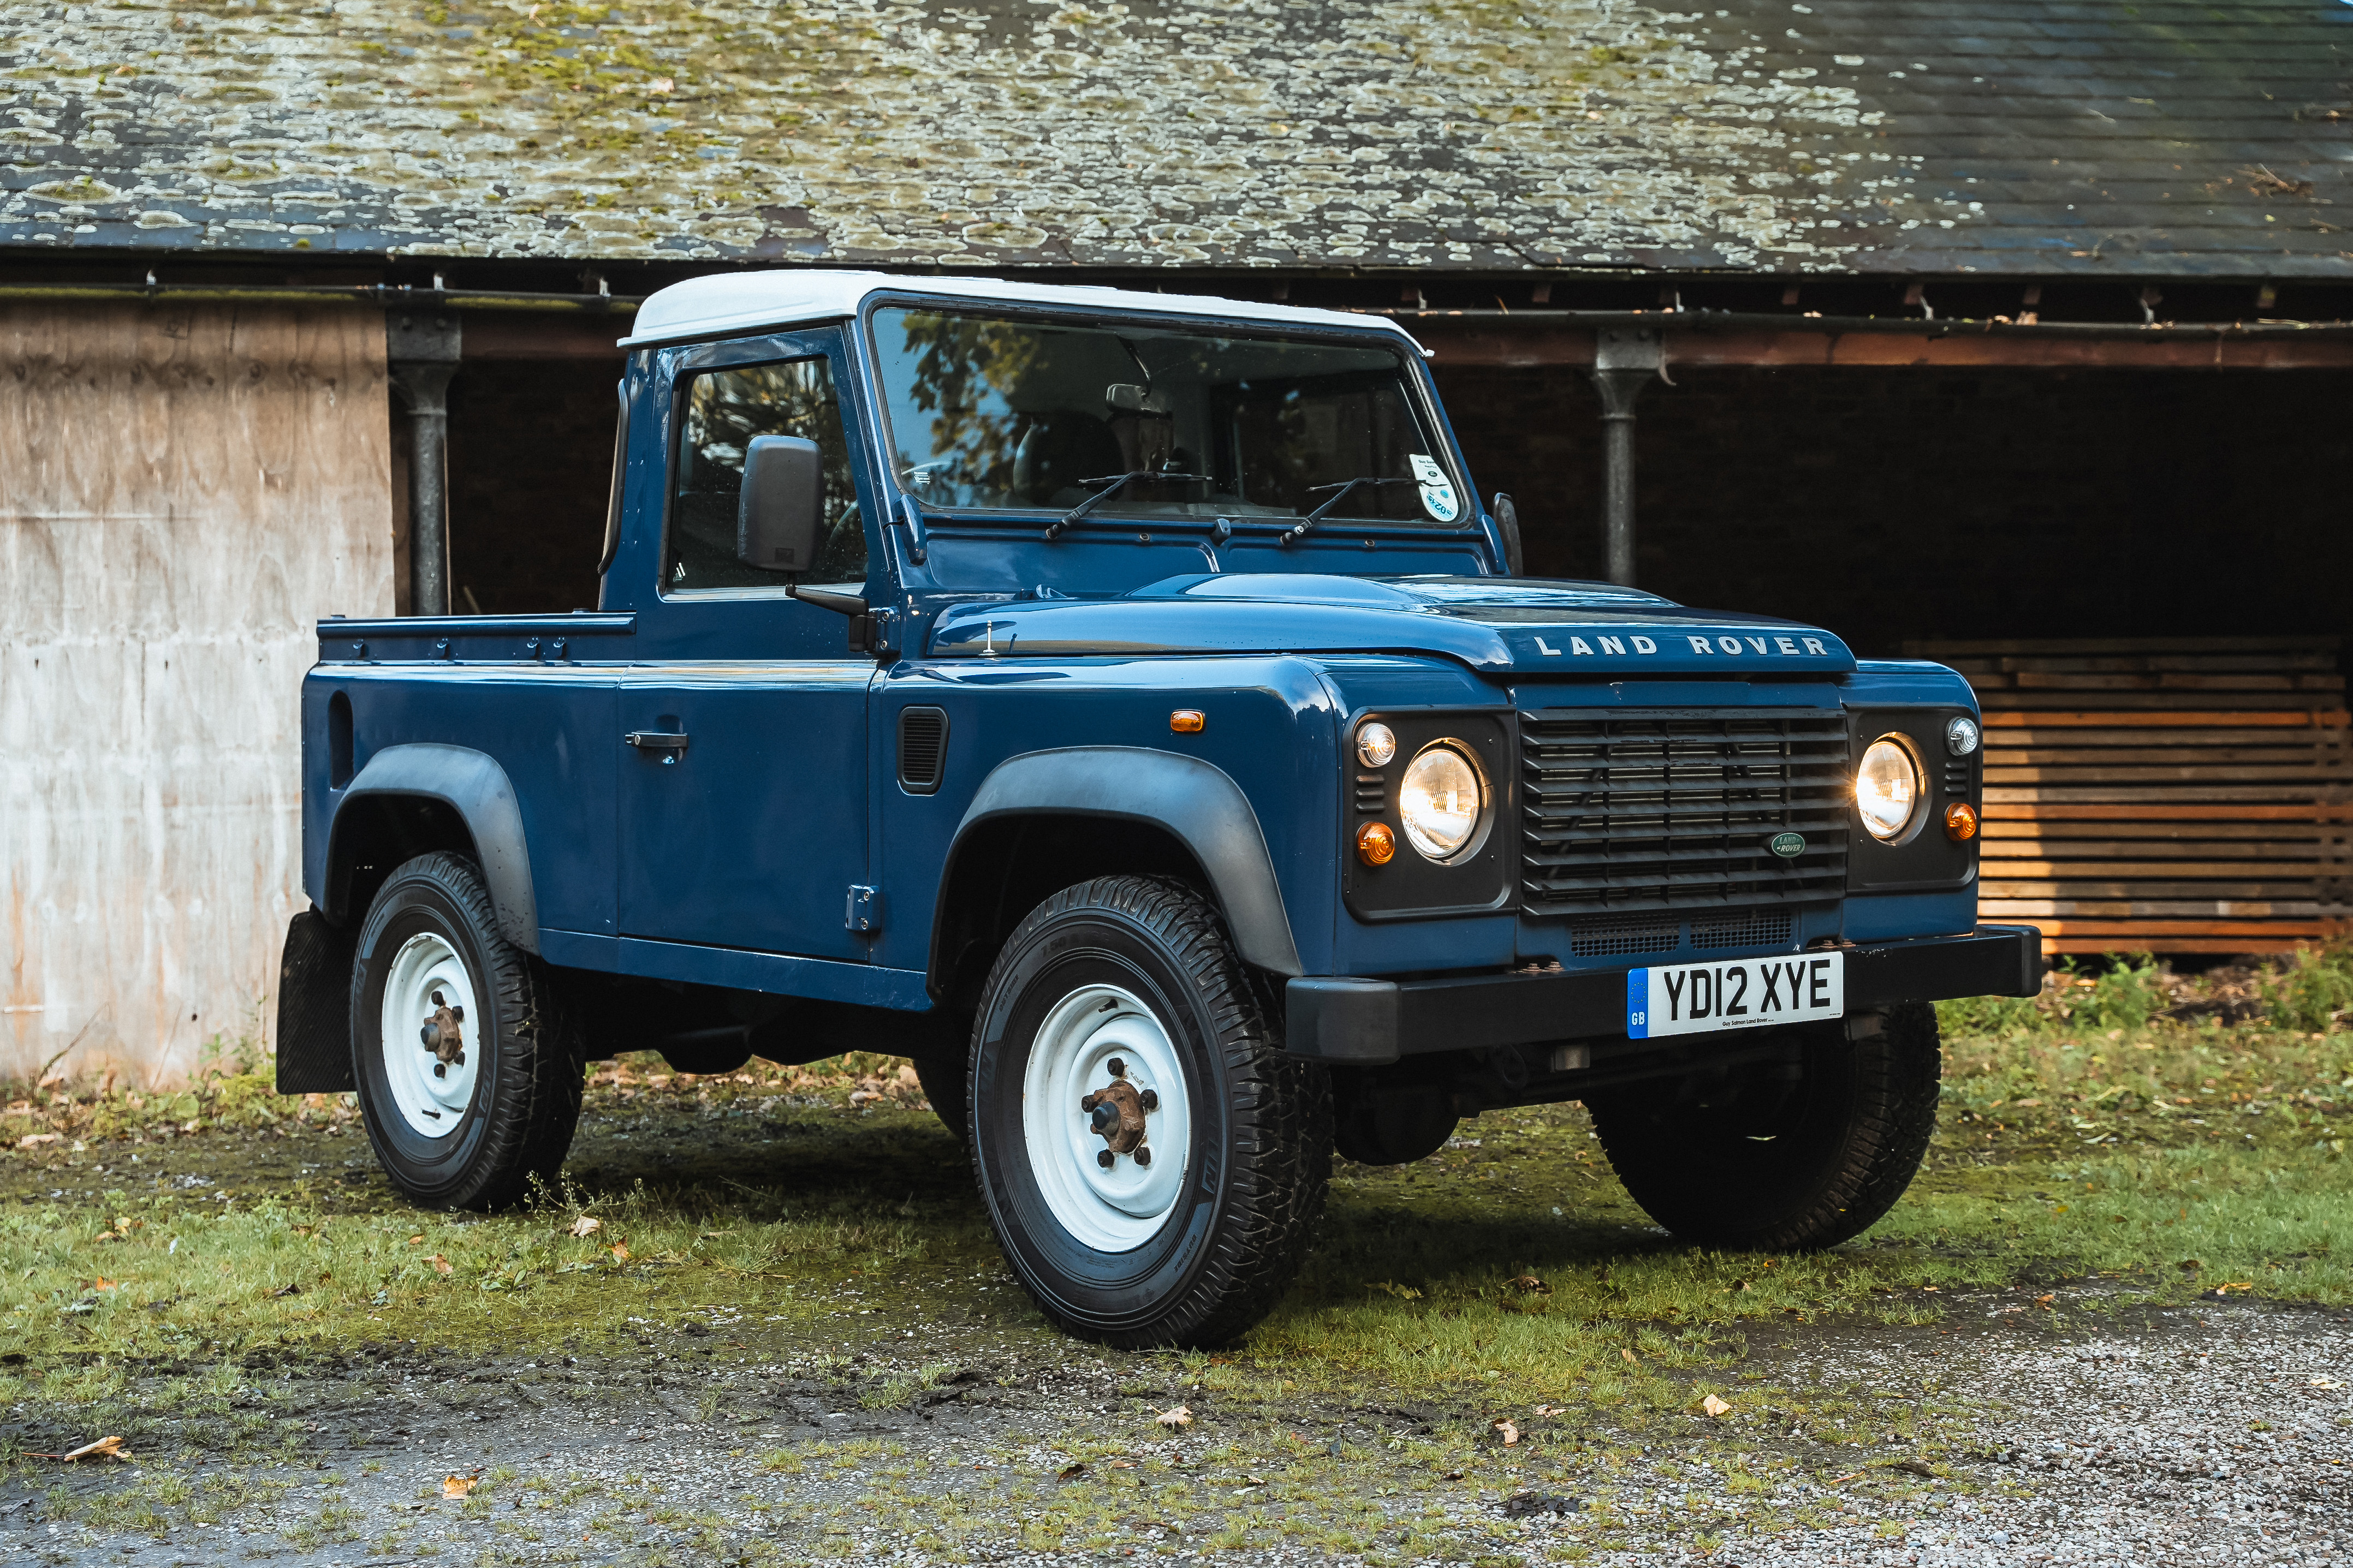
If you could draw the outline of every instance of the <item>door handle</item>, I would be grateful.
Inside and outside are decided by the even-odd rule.
[[[685,751],[689,743],[689,736],[682,732],[640,731],[628,732],[625,737],[627,743],[643,752],[667,753],[673,756]]]

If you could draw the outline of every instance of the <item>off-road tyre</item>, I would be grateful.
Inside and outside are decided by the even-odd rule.
[[[1588,1101],[1596,1131],[1622,1184],[1637,1204],[1677,1238],[1697,1246],[1739,1251],[1807,1251],[1831,1247],[1861,1233],[1888,1213],[1917,1172],[1934,1131],[1940,1078],[1939,1030],[1932,1005],[1909,1002],[1889,1009],[1878,1032],[1850,1041],[1846,1023],[1802,1026],[1802,1076],[1778,1104],[1754,1099],[1712,1110],[1657,1090],[1626,1089]]]
[[[971,1154],[986,1209],[1008,1261],[1044,1312],[1066,1330],[1123,1349],[1226,1343],[1264,1317],[1292,1282],[1319,1218],[1329,1177],[1333,1132],[1329,1083],[1322,1067],[1283,1057],[1271,987],[1240,959],[1216,910],[1192,889],[1168,879],[1116,875],[1059,891],[1025,918],[996,957],[975,1020],[968,1083]],[[1057,1218],[1023,1131],[1024,1078],[1057,1007],[1101,987],[1116,987],[1148,1005],[1181,1072],[1189,1134],[1172,1205],[1139,1245],[1111,1251],[1091,1246]]]
[[[354,1079],[370,1144],[393,1184],[418,1205],[445,1209],[496,1209],[528,1198],[535,1182],[553,1187],[576,1127],[584,1088],[584,1049],[555,977],[538,958],[513,946],[499,931],[492,903],[472,860],[437,851],[411,859],[394,871],[376,893],[360,930],[354,956],[351,1028]],[[394,1100],[382,1013],[389,972],[405,945],[420,937],[439,940],[463,965],[480,1014],[462,1026],[467,1048],[481,1054],[472,1068],[470,1094],[448,1134],[428,1138],[417,1132]],[[415,1037],[395,1037],[397,1050],[424,1052]]]

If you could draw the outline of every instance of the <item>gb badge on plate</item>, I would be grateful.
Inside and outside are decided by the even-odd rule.
[[[1633,969],[1627,975],[1627,1036],[1633,1038],[1765,1026],[1843,1017],[1843,952],[1831,952],[1718,963]]]

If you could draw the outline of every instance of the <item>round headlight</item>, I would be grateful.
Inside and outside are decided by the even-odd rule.
[[[1919,769],[1909,748],[1891,737],[1873,742],[1865,751],[1856,777],[1855,795],[1863,826],[1883,843],[1901,837],[1913,822],[1922,793]]]
[[[1385,766],[1393,760],[1397,750],[1396,736],[1388,727],[1379,722],[1371,722],[1361,726],[1356,734],[1356,751],[1362,763],[1366,767],[1377,768]]]
[[[1975,752],[1979,744],[1980,735],[1979,727],[1974,720],[1965,716],[1957,716],[1949,720],[1945,729],[1946,742],[1949,752],[1956,756],[1966,756]]]
[[[1484,816],[1486,786],[1477,767],[1458,743],[1440,742],[1424,750],[1406,769],[1398,795],[1398,813],[1408,840],[1425,858],[1443,862],[1458,857],[1472,844]]]

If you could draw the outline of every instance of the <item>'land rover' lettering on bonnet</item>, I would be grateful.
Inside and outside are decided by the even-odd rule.
[[[1692,651],[1700,655],[1813,657],[1830,658],[1824,640],[1815,637],[1768,636],[1717,637],[1686,634]],[[1540,635],[1534,639],[1538,651],[1547,657],[1611,655],[1633,654],[1651,655],[1660,651],[1654,639],[1641,636],[1624,637],[1599,636],[1590,643],[1580,636],[1569,636],[1567,649],[1555,648]]]

